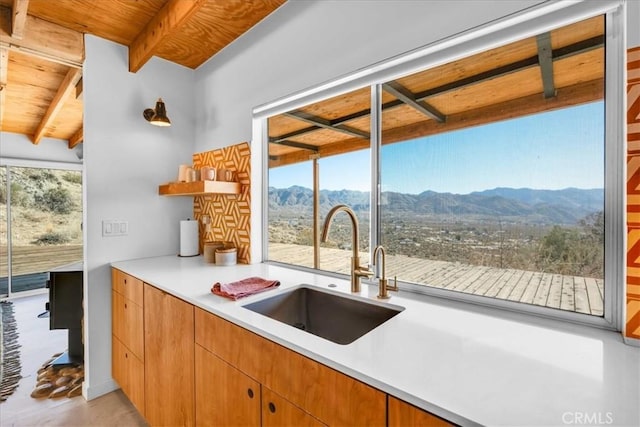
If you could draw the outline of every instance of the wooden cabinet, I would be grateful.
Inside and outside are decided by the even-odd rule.
[[[262,390],[262,427],[280,427],[285,426],[308,427],[321,427],[325,425],[306,412],[291,403],[278,394],[263,385]]]
[[[144,342],[145,364],[145,417],[150,426],[189,426],[195,423],[194,403],[194,307],[187,303],[147,284],[144,284]]]
[[[328,425],[386,426],[386,394],[363,383],[250,332],[196,307],[195,319],[196,323],[196,343],[260,383],[263,389],[268,388],[293,405]]]
[[[143,320],[143,286],[142,282],[118,270],[112,269],[112,376],[140,413],[145,415],[144,384],[144,353]]]
[[[143,305],[143,282],[139,279],[129,275],[117,269],[112,269],[112,286],[114,290],[122,295],[127,299],[141,306]]]
[[[197,344],[195,348],[195,371],[196,425],[201,426],[260,426],[260,384]]]
[[[123,391],[139,412],[143,415],[145,414],[144,381],[144,363],[123,344],[122,344],[118,338],[113,337],[112,344],[112,368],[113,376],[121,387]]]
[[[112,362],[113,376],[127,396],[151,426],[297,426],[309,427],[332,426],[452,426],[448,422],[385,393],[181,300],[118,270],[112,269],[112,311],[113,317]]]
[[[403,427],[407,426],[424,427],[448,427],[456,425],[451,423],[450,423],[436,416],[396,398],[392,396],[389,396],[388,407],[388,427]]]
[[[278,427],[285,426],[308,427],[320,427],[324,425],[306,412],[289,402],[281,396],[267,388],[202,347],[196,343],[195,350],[195,370],[196,426],[253,426]]]

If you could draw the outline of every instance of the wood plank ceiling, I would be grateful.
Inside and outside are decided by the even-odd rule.
[[[580,104],[600,100],[604,98],[604,18],[599,16],[538,35],[388,82],[382,85],[382,143],[387,144]],[[370,90],[368,87],[269,118],[269,167],[276,167],[367,148],[370,144]]]
[[[129,47],[129,70],[136,73],[151,57],[156,56],[195,69],[283,4],[286,0],[26,0],[0,0],[0,131],[27,135],[35,145],[44,137],[67,140],[70,149],[83,141],[82,113],[82,66],[84,58],[84,34],[88,33]]]

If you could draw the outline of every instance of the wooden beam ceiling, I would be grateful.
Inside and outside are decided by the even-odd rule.
[[[11,36],[17,39],[22,39],[25,29],[29,0],[13,0]]]
[[[604,97],[604,84],[602,79],[595,80],[558,89],[555,97],[546,99],[538,94],[532,95],[517,99],[448,116],[446,122],[440,123],[434,120],[428,120],[401,127],[382,130],[382,144],[384,145],[466,128],[515,118],[545,111],[550,111],[599,100]],[[319,146],[316,152],[321,157],[325,157],[368,148],[371,142],[360,138],[352,138],[334,143]],[[269,158],[269,168],[283,166],[309,160],[311,153],[307,151],[296,151],[291,153]]]
[[[50,105],[32,137],[32,141],[34,144],[38,144],[45,133],[48,127],[52,124],[67,98],[73,93],[78,82],[82,75],[82,71],[80,69],[70,68],[66,75]]]
[[[84,41],[83,34],[29,15],[26,16],[24,27],[28,29],[20,38],[13,36],[12,24],[14,14],[10,8],[0,7],[0,47],[10,50],[32,55],[71,67],[81,68],[84,58]]]
[[[0,128],[2,128],[3,117],[4,115],[6,94],[6,90],[8,75],[8,59],[9,53],[7,49],[0,47]]]
[[[162,42],[180,29],[206,2],[205,0],[194,0],[190,1],[176,0],[169,0],[161,10],[152,19],[140,33],[129,47],[129,71],[135,73],[154,55]]]
[[[72,149],[83,141],[83,127],[80,127],[71,137],[68,141],[68,149]]]

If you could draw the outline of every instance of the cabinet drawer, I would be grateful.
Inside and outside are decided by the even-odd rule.
[[[142,281],[119,270],[112,268],[112,288],[126,298],[141,306],[143,305],[143,283]]]
[[[143,308],[139,305],[127,299],[122,295],[114,290],[112,294],[112,333],[141,360],[144,360],[144,334],[143,325],[144,317]]]
[[[136,408],[140,414],[144,416],[145,410],[144,387],[144,363],[130,351],[117,337],[112,336],[112,373],[113,377]]]
[[[261,370],[261,366],[264,362],[263,358],[259,357],[262,353],[265,341],[256,335],[221,318],[196,307],[195,312],[195,342],[204,348],[251,377],[257,380]]]
[[[328,425],[353,425],[386,426],[386,394],[350,377],[248,331],[201,309],[196,308],[195,319],[195,336],[196,342],[267,387]]]

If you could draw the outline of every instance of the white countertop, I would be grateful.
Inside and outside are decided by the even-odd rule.
[[[272,296],[303,283],[328,289],[329,283],[338,285],[333,291],[350,294],[348,281],[266,264],[243,265],[224,267],[205,263],[202,257],[186,258],[169,256],[117,262],[111,265],[184,300],[344,373],[451,421],[464,425],[538,426],[597,425],[640,426],[640,348],[624,345],[620,333],[468,305],[405,292],[393,293],[388,303],[406,308],[399,314],[349,345],[339,345],[245,309],[243,305]],[[240,280],[253,275],[281,281],[279,288],[235,301],[214,295],[209,291],[214,283]],[[360,297],[376,301],[377,287],[363,284]]]

